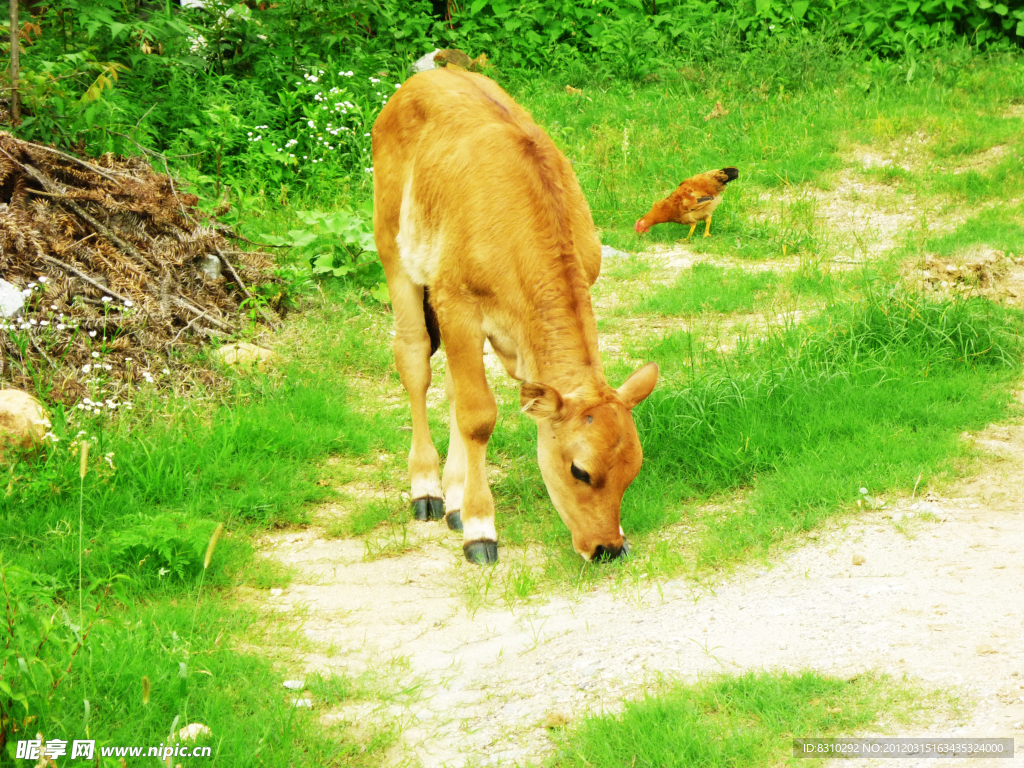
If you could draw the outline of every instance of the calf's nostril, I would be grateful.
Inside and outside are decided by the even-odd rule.
[[[614,560],[629,554],[629,545],[624,539],[621,547],[599,545],[596,547],[592,556],[592,560],[598,562]]]

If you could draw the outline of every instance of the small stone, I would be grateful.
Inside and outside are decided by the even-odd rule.
[[[312,708],[313,704],[312,700],[309,698],[298,698],[292,700],[292,705],[297,708]]]
[[[212,737],[212,730],[207,726],[200,723],[192,723],[179,730],[176,738],[180,741],[193,741],[200,737]]]
[[[262,371],[267,363],[276,356],[272,351],[246,342],[224,345],[211,353],[213,359],[225,365],[239,369],[256,369]]]
[[[9,446],[28,448],[41,442],[51,425],[45,410],[37,399],[25,392],[15,389],[2,389],[0,393],[0,459],[3,458],[5,448]]]
[[[270,595],[274,597],[282,596],[283,592],[283,588],[272,588],[270,591]]]
[[[561,712],[555,711],[551,711],[547,716],[543,724],[543,727],[548,730],[563,728],[570,723],[570,718]]]
[[[863,565],[866,561],[865,556],[858,554],[854,554],[852,558],[852,564],[856,566]]]
[[[306,686],[304,680],[287,680],[283,682],[283,686],[288,689],[295,690],[300,690]]]
[[[999,653],[998,649],[990,645],[984,644],[976,646],[976,651],[978,655],[987,655]]]
[[[897,523],[903,520],[904,514],[900,512],[894,512],[891,516],[892,522]]]
[[[602,259],[625,257],[629,257],[628,253],[613,248],[613,247],[606,245],[602,245],[601,249],[602,255]]]
[[[22,313],[24,306],[24,300],[20,290],[13,284],[5,280],[0,279],[0,317],[7,318],[14,317]]]
[[[222,276],[220,259],[216,256],[211,254],[205,254],[197,258],[194,263],[197,270],[199,272],[209,279],[214,280],[218,279]]]

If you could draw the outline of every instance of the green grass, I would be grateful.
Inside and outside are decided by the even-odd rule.
[[[752,489],[739,513],[711,518],[696,547],[697,563],[710,567],[766,548],[788,533],[811,528],[856,501],[861,486],[875,494],[923,487],[961,453],[958,434],[1002,418],[1012,406],[1012,389],[1020,371],[1020,315],[1004,311],[982,299],[933,300],[907,293],[874,291],[858,303],[836,303],[806,326],[794,326],[725,355],[713,356],[694,348],[692,337],[682,337],[674,347],[663,339],[654,356],[669,378],[634,412],[646,455],[644,468],[623,502],[623,527],[638,532],[657,530],[681,510],[683,500],[748,487]]]
[[[379,752],[394,743],[395,731],[387,729],[350,738],[342,728],[324,728],[312,711],[291,707],[295,694],[281,687],[280,660],[234,649],[264,641],[268,622],[218,588],[245,583],[259,590],[286,584],[291,576],[281,565],[253,557],[250,535],[270,527],[305,522],[313,505],[335,495],[330,483],[339,473],[326,464],[332,455],[356,462],[398,446],[400,418],[374,409],[363,410],[351,393],[365,376],[390,381],[390,352],[382,311],[351,301],[352,294],[329,291],[330,303],[308,312],[296,326],[288,358],[273,372],[236,380],[227,392],[193,391],[187,396],[139,393],[133,412],[116,421],[57,410],[51,416],[59,442],[49,444],[41,455],[25,454],[3,468],[7,492],[0,497],[0,569],[5,579],[0,614],[19,621],[0,623],[6,642],[4,684],[28,697],[24,706],[15,697],[12,712],[35,717],[48,738],[80,738],[87,731],[101,745],[165,743],[173,721],[200,721],[212,728],[215,765],[376,765]],[[337,677],[315,680],[310,693],[321,707],[368,694],[363,684]],[[89,629],[83,650],[62,616],[78,625],[79,487],[82,493],[85,626]],[[208,573],[203,565],[211,532],[220,521],[228,524]],[[87,475],[79,480],[78,430],[92,440]],[[18,662],[13,654],[28,660],[29,675],[10,678]],[[141,705],[142,677],[151,681],[151,703]],[[302,646],[302,638],[281,634],[283,645]],[[207,587],[197,602],[197,583]]]
[[[935,231],[925,242],[922,249],[927,252],[954,258],[963,254],[975,246],[983,246],[989,249],[1018,254],[1024,253],[1024,205],[1015,205],[1010,204],[984,210],[968,220],[952,231]]]
[[[777,275],[771,271],[748,272],[738,268],[728,269],[701,262],[681,274],[674,285],[656,289],[632,311],[645,314],[678,315],[708,311],[723,313],[751,311],[760,298],[771,294],[778,281]]]
[[[42,457],[29,456],[5,468],[10,489],[0,500],[0,554],[12,563],[26,562],[40,546],[46,549],[50,572],[65,585],[77,580],[77,535],[69,536],[68,520],[74,520],[76,534],[79,503],[78,453],[73,444],[79,428],[93,438],[91,470],[84,480],[85,537],[90,550],[86,574],[120,573],[154,584],[161,569],[169,569],[172,581],[197,577],[210,531],[217,522],[226,522],[230,528],[289,524],[305,520],[309,505],[333,496],[329,487],[316,484],[325,471],[323,462],[330,455],[365,456],[376,450],[394,450],[399,443],[398,421],[387,413],[357,411],[344,377],[347,370],[385,377],[381,339],[375,339],[370,326],[381,321],[379,316],[361,309],[360,313],[335,312],[332,333],[308,334],[292,361],[273,374],[237,380],[232,390],[218,398],[211,395],[202,409],[193,408],[190,399],[137,401],[138,416],[110,424],[104,417],[64,422],[71,414],[55,413],[54,430],[61,442],[50,445]],[[240,567],[246,558],[246,545],[239,544]],[[324,369],[336,372],[336,376],[323,376]]]
[[[30,733],[42,728],[46,739],[94,738],[98,746],[154,746],[168,742],[168,734],[196,721],[209,727],[213,735],[196,743],[213,747],[209,765],[334,765],[367,766],[379,764],[380,752],[395,742],[395,730],[385,728],[354,738],[341,727],[322,726],[319,710],[357,699],[400,696],[370,677],[310,676],[305,692],[286,689],[282,681],[297,675],[262,654],[236,649],[269,639],[301,648],[304,641],[256,614],[231,596],[205,590],[197,604],[195,592],[178,601],[162,599],[158,591],[146,603],[127,599],[116,581],[107,597],[102,591],[86,596],[87,649],[79,654],[74,633],[58,618],[47,632],[37,630],[55,613],[63,616],[62,600],[43,580],[5,565],[5,610],[20,599],[23,603],[12,649],[27,661],[27,672],[19,676],[15,659],[11,657],[4,677],[17,693],[29,693],[29,711],[38,718]],[[294,707],[291,701],[304,696],[313,699],[316,709]],[[20,718],[25,712],[16,698],[14,711]],[[145,701],[143,677],[149,680],[149,699]],[[78,620],[77,605],[67,610]],[[0,765],[14,765],[2,755]],[[70,663],[73,675],[62,675]]]
[[[549,764],[560,768],[572,766],[656,768],[779,765],[792,755],[793,739],[833,737],[867,729],[886,716],[906,721],[915,708],[914,693],[886,678],[865,674],[846,680],[832,678],[810,671],[795,673],[752,672],[737,676],[722,676],[702,684],[689,685],[679,682],[663,682],[641,700],[626,702],[620,715],[590,716],[560,739],[561,751]]]

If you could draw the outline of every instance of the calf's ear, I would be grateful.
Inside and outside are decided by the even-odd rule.
[[[543,384],[532,382],[524,382],[521,386],[521,411],[537,421],[548,419],[557,419],[561,418],[564,408],[562,397],[554,388]]]
[[[625,406],[631,409],[650,395],[656,385],[659,370],[656,363],[651,362],[632,374],[617,391],[617,393]]]

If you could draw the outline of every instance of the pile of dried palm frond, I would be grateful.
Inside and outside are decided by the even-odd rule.
[[[275,281],[265,254],[233,248],[226,237],[242,239],[195,208],[199,199],[178,189],[170,176],[156,173],[144,159],[107,156],[89,161],[0,132],[0,276],[23,292],[25,307],[21,315],[0,322],[0,384],[38,391],[45,379],[48,397],[72,404],[94,390],[98,375],[130,385],[159,377],[162,371],[180,367],[186,346],[233,335],[238,329],[240,304],[247,301],[262,320],[273,326],[278,321],[248,287]]]

